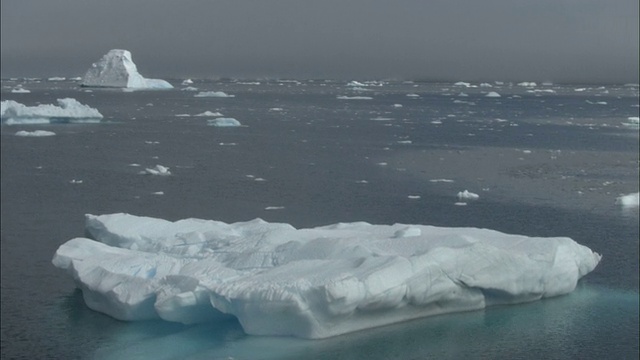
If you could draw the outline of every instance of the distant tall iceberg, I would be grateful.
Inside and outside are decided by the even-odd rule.
[[[83,78],[81,85],[87,87],[106,87],[125,88],[148,89],[169,89],[174,87],[165,80],[157,79],[145,79],[137,70],[137,66],[132,60],[132,55],[128,50],[112,49],[97,62],[93,63]]]

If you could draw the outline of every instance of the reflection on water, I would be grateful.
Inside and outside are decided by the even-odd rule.
[[[71,328],[83,333],[83,337],[98,339],[98,348],[91,357],[97,359],[297,359],[417,359],[432,358],[443,359],[476,358],[605,358],[614,353],[616,358],[635,358],[638,353],[638,343],[639,293],[613,290],[581,283],[576,291],[569,295],[526,304],[496,307],[487,310],[432,317],[354,333],[323,340],[305,340],[290,338],[250,336],[244,334],[238,322],[232,320],[221,323],[189,326],[159,321],[124,323],[86,309],[79,292],[75,292],[61,303],[62,309],[72,324]]]

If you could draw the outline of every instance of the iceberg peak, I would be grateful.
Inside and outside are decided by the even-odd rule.
[[[133,62],[131,52],[127,50],[117,49],[112,49],[97,62],[93,63],[83,78],[81,85],[88,87],[107,87],[126,88],[149,89],[167,89],[174,87],[164,80],[156,79],[146,79],[138,72],[136,64]]]

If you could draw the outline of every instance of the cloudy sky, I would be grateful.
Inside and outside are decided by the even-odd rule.
[[[191,77],[272,77],[361,79],[382,78],[448,80],[503,80],[577,82],[637,83],[639,74],[638,0],[283,0],[1,0],[1,76],[80,76],[109,49],[118,48],[130,50],[143,76],[172,78]]]

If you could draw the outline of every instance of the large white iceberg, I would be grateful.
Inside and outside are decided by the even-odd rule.
[[[86,215],[86,233],[93,238],[74,238],[61,245],[53,258],[53,265],[67,271],[75,280],[90,308],[123,320],[161,319],[184,323],[212,321],[233,315],[238,319],[246,333],[257,335],[282,335],[306,338],[322,338],[431,315],[480,309],[493,305],[520,303],[569,293],[574,290],[579,279],[594,269],[601,259],[600,255],[566,237],[540,238],[506,234],[491,230],[471,228],[447,228],[419,225],[372,225],[364,222],[342,223],[315,228],[297,229],[288,224],[266,222],[259,219],[231,224],[211,220],[187,219],[172,222],[160,219],[122,214]]]
[[[146,89],[169,89],[174,87],[165,80],[157,79],[145,79],[137,70],[137,66],[132,60],[132,55],[128,50],[112,49],[97,62],[92,64],[84,76],[81,85],[88,87],[110,87],[123,88]]]
[[[12,100],[7,100],[0,102],[0,118],[2,123],[10,125],[17,124],[33,124],[64,123],[97,122],[104,117],[98,110],[87,105],[82,104],[75,99],[71,98],[65,98],[63,99],[57,99],[58,106],[50,104],[43,104],[35,106],[27,106]]]

